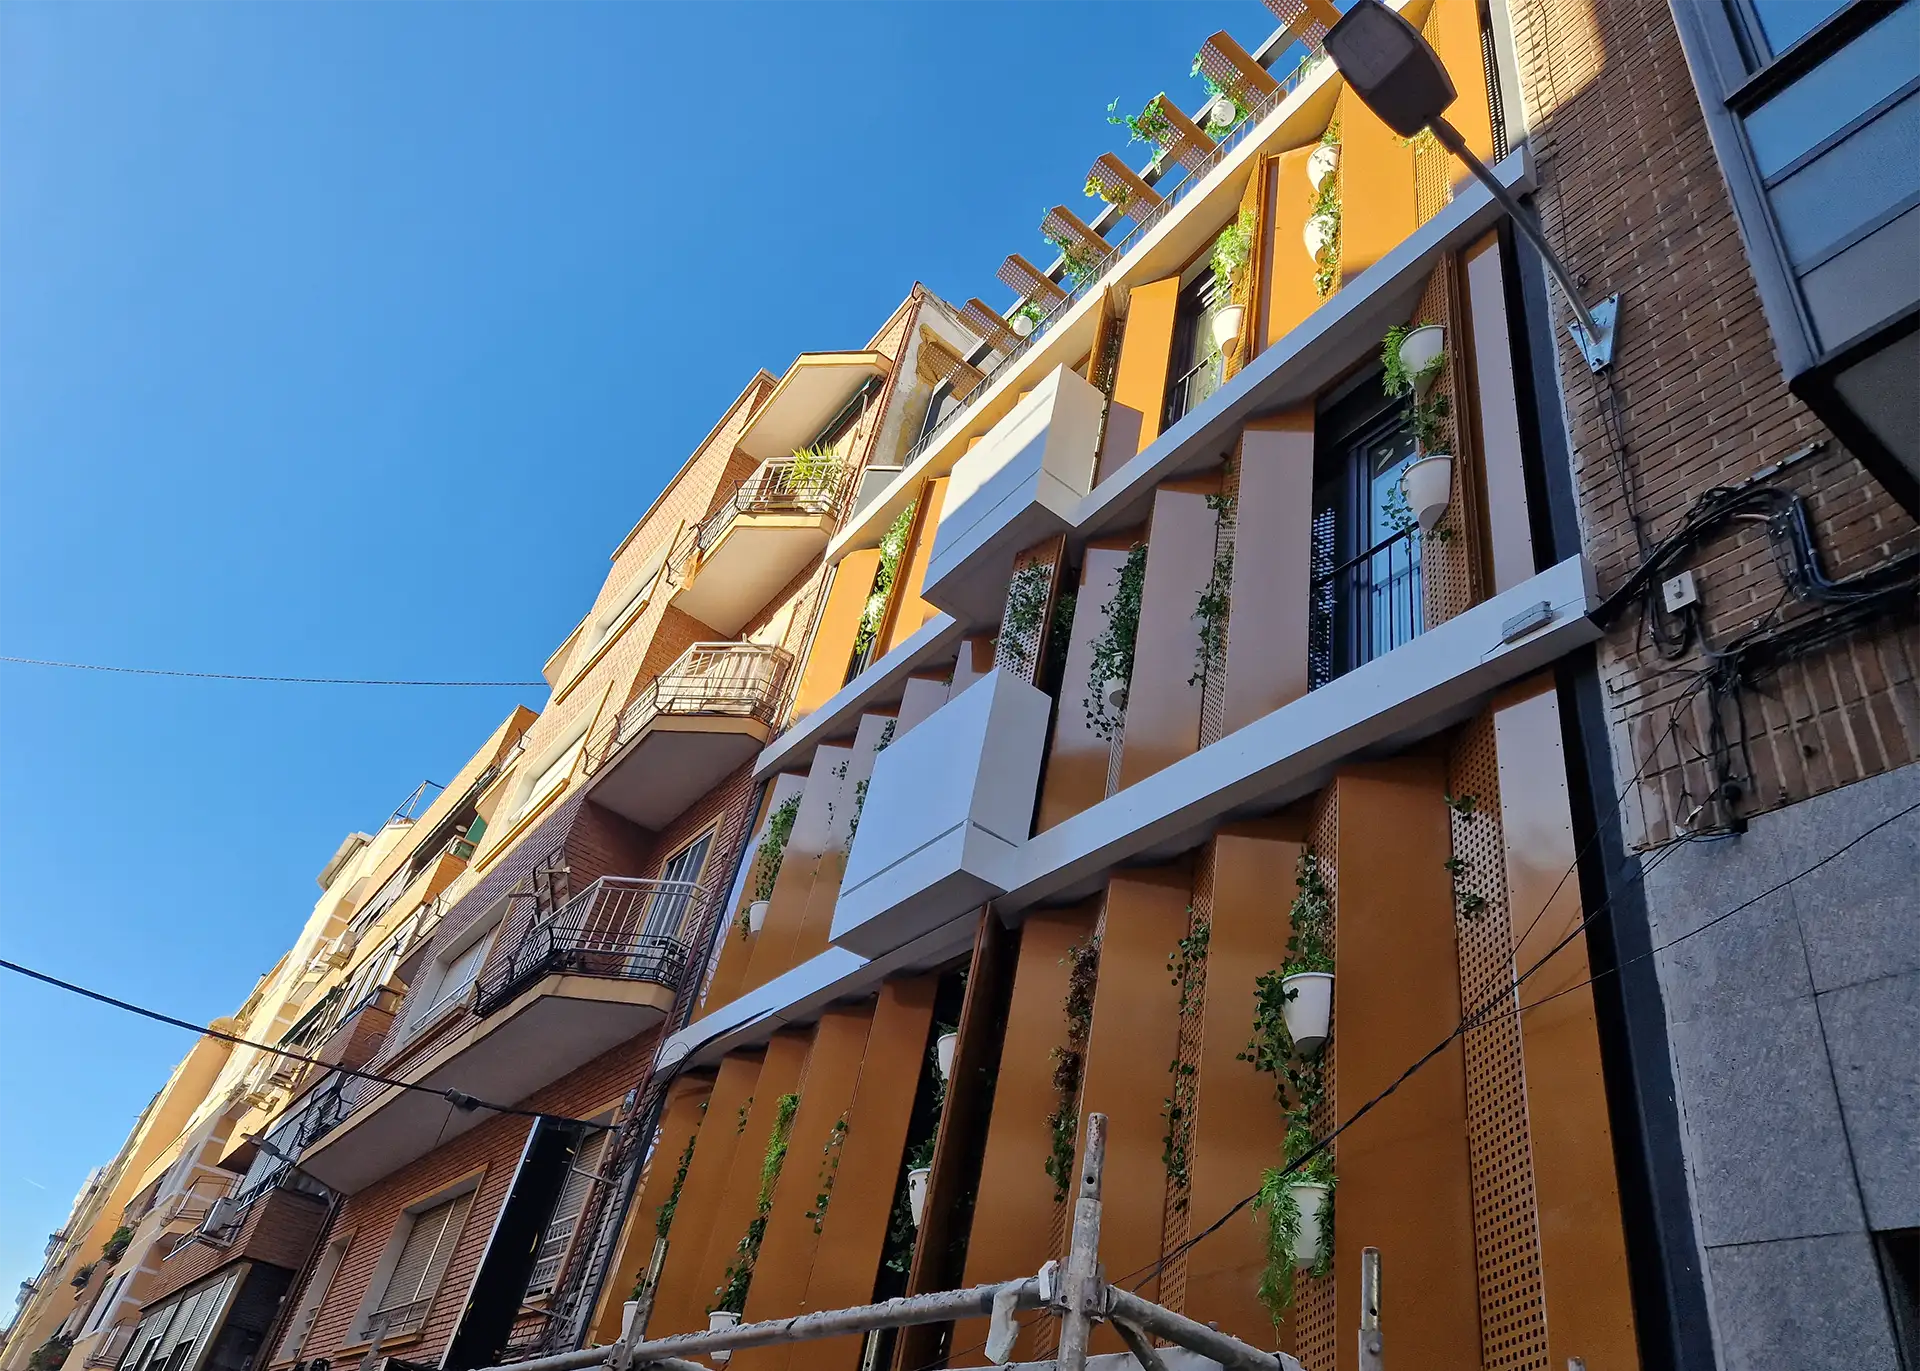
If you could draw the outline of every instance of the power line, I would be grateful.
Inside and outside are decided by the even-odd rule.
[[[546,681],[426,680],[381,678],[340,678],[209,672],[72,662],[0,654],[0,662],[40,667],[119,674],[229,681],[298,684],[395,687],[546,689]]]
[[[1279,1169],[1278,1176],[1290,1175],[1332,1144],[1334,1140],[1399,1089],[1457,1038],[1495,1021],[1491,1011],[1510,996],[1611,905],[1611,897],[1579,921],[1559,942],[1479,1009],[1464,1017],[1455,1029],[1411,1065],[1402,1074],[1302,1154]],[[1724,911],[1689,932],[1536,1001],[1509,1011],[1516,1016],[1597,981],[1603,976],[1660,953],[1771,896],[1827,865],[1873,834],[1920,809],[1919,801],[1876,823],[1833,852],[1768,889]],[[1237,1202],[1212,1223],[1148,1265],[1122,1277],[1123,1281],[1139,1276],[1135,1289],[1223,1226],[1258,1197],[1258,1189]],[[1641,880],[1681,847],[1675,842],[1642,866],[1636,878]]]
[[[325,1068],[342,1076],[367,1080],[379,1084],[430,1095],[444,1100],[463,1111],[484,1109],[501,1114],[539,1119],[603,1129],[609,1125],[489,1102],[455,1089],[439,1089],[325,1061],[282,1048],[261,1043],[135,1004],[2,958],[0,968],[68,992],[155,1021],[232,1044],[251,1048],[285,1059]]]

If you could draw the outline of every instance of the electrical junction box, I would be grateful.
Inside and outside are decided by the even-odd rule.
[[[1664,606],[1668,612],[1677,612],[1698,602],[1698,587],[1693,571],[1684,571],[1663,582],[1662,592]]]

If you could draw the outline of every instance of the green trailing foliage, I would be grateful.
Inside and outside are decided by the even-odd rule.
[[[1106,257],[1090,245],[1063,234],[1055,235],[1047,234],[1043,226],[1042,235],[1060,253],[1066,272],[1076,286],[1087,284],[1097,278]]]
[[[1227,641],[1235,547],[1226,535],[1225,525],[1234,508],[1234,496],[1214,493],[1205,497],[1216,518],[1216,548],[1209,580],[1199,595],[1194,616],[1199,626],[1199,645],[1196,651],[1196,667],[1188,681],[1189,686],[1201,685],[1223,663]]]
[[[1112,600],[1100,608],[1107,622],[1092,644],[1088,681],[1090,697],[1083,701],[1088,727],[1099,736],[1111,739],[1119,729],[1120,717],[1107,711],[1104,686],[1108,680],[1131,681],[1148,550],[1145,544],[1136,544],[1130,549],[1118,577]]]
[[[1154,147],[1157,160],[1160,141],[1173,127],[1163,105],[1163,97],[1155,96],[1137,115],[1120,113],[1118,97],[1108,105],[1108,123],[1128,128],[1130,142],[1142,142]]]
[[[1047,315],[1045,310],[1037,303],[1033,301],[1024,301],[1014,312],[1011,318],[1027,318],[1036,330],[1045,322]]]
[[[1032,665],[1033,648],[1030,644],[1037,639],[1046,612],[1048,592],[1052,578],[1052,569],[1044,563],[1030,563],[1014,575],[1010,583],[1000,636],[1014,665],[1024,669]]]
[[[853,654],[860,657],[869,650],[877,637],[889,601],[899,565],[907,544],[917,506],[917,501],[901,511],[883,536],[879,545],[880,557],[870,592],[855,634]]]
[[[1333,1256],[1333,1205],[1338,1181],[1326,1150],[1314,1151],[1310,1131],[1296,1126],[1289,1128],[1284,1145],[1286,1166],[1266,1169],[1253,1203],[1254,1214],[1266,1221],[1263,1236],[1264,1263],[1256,1293],[1277,1327],[1294,1301],[1297,1271],[1293,1250],[1304,1219],[1293,1186],[1308,1182],[1324,1185],[1328,1188],[1318,1216],[1322,1238],[1319,1251],[1307,1274],[1320,1279],[1331,1273]]]
[[[724,1273],[721,1285],[715,1289],[715,1301],[706,1312],[726,1311],[742,1313],[766,1230],[777,1183],[786,1158],[799,1097],[796,1092],[781,1095],[777,1102],[775,1118],[761,1168],[756,1213],[736,1247],[735,1257]]]
[[[776,807],[769,817],[766,829],[756,850],[754,883],[751,898],[752,903],[771,899],[801,802],[801,796],[796,793]],[[749,934],[748,910],[742,909],[737,922],[743,937]]]
[[[845,470],[844,459],[824,445],[798,449],[793,453],[790,480],[795,493],[801,495],[817,495],[830,493],[837,487]]]
[[[1131,191],[1124,183],[1114,186],[1110,186],[1094,174],[1089,174],[1083,189],[1085,195],[1124,209],[1131,199]]]
[[[134,1235],[134,1229],[124,1225],[117,1228],[102,1246],[102,1253],[104,1260],[111,1264],[119,1261],[130,1245]]]
[[[655,1226],[656,1236],[661,1239],[668,1238],[693,1157],[699,1130],[696,1123],[678,1160],[673,1180],[668,1194],[656,1214]],[[703,1100],[698,1109],[698,1117],[703,1120],[709,1103]]]
[[[1217,141],[1222,138],[1247,117],[1249,110],[1239,95],[1221,86],[1203,67],[1200,55],[1196,54],[1189,74],[1200,76],[1207,93],[1207,118],[1202,127],[1204,132]],[[1223,96],[1232,103],[1233,115],[1223,123],[1213,116],[1213,106]]]
[[[1331,294],[1339,277],[1341,261],[1341,221],[1340,176],[1334,175],[1326,178],[1317,192],[1313,211],[1315,215],[1326,215],[1332,220],[1332,234],[1317,256],[1314,281],[1317,297],[1324,299]],[[1331,121],[1319,141],[1324,146],[1338,146],[1340,139],[1340,121]]]
[[[821,1234],[836,1182],[845,1141],[850,1126],[844,1113],[831,1128],[829,1138],[822,1150],[822,1161],[817,1180],[818,1188],[812,1206],[804,1216],[811,1221],[815,1235]]]
[[[1191,1177],[1190,1166],[1194,1103],[1197,1090],[1197,1069],[1176,1056],[1170,1063],[1171,1092],[1163,1101],[1164,1132],[1162,1162],[1175,1197],[1175,1210],[1186,1210]],[[1203,916],[1195,918],[1191,906],[1188,911],[1191,922],[1189,932],[1178,940],[1167,964],[1173,985],[1179,989],[1178,1018],[1184,1028],[1189,1012],[1197,1009],[1204,991],[1207,951],[1210,940],[1210,922]]]
[[[1221,306],[1231,303],[1245,303],[1246,269],[1252,257],[1255,229],[1255,210],[1249,205],[1215,240],[1210,257],[1210,267],[1215,283],[1215,304]]]
[[[1068,967],[1068,986],[1063,1002],[1065,1041],[1052,1050],[1053,1082],[1057,1104],[1048,1117],[1050,1147],[1044,1170],[1054,1184],[1056,1203],[1064,1202],[1072,1185],[1078,1116],[1077,1110],[1098,975],[1100,939],[1096,934],[1070,948],[1062,962]]]

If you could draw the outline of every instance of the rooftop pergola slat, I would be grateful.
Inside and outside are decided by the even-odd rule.
[[[921,378],[934,386],[948,382],[952,394],[965,399],[984,379],[984,373],[968,363],[960,353],[942,339],[923,331],[918,358],[918,370]],[[961,317],[973,326],[963,310]]]
[[[1224,31],[1210,35],[1198,53],[1199,68],[1219,89],[1246,108],[1257,99],[1271,97],[1279,88],[1279,83]]]
[[[1164,201],[1147,183],[1114,153],[1106,153],[1096,160],[1089,173],[1089,182],[1103,188],[1102,199],[1118,207],[1119,212],[1140,223],[1160,208]]]
[[[1041,223],[1041,233],[1051,242],[1069,241],[1076,245],[1084,254],[1096,261],[1105,257],[1112,249],[1105,239],[1062,204],[1048,210]]]
[[[978,298],[971,298],[959,312],[961,321],[995,351],[1005,357],[1019,341],[1001,316]]]
[[[1015,253],[1006,258],[998,272],[998,279],[1012,290],[1023,300],[1030,300],[1045,310],[1050,310],[1066,299],[1066,292],[1041,271],[1019,254]]]
[[[1163,91],[1149,104],[1157,107],[1163,126],[1154,139],[1160,148],[1174,160],[1195,169],[1199,168],[1215,146],[1213,141],[1175,105]]]
[[[1266,6],[1285,31],[1290,41],[1303,41],[1316,48],[1320,46],[1326,32],[1340,17],[1339,12],[1328,0],[1264,0]]]

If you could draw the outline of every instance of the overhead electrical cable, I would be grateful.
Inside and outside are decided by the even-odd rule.
[[[262,683],[394,687],[547,689],[546,681],[468,680],[427,680],[384,678],[344,678],[213,672],[73,662],[0,654],[0,662],[30,666],[117,674]]]
[[[285,1059],[317,1066],[345,1077],[355,1078],[441,1098],[462,1111],[482,1109],[505,1115],[518,1116],[603,1129],[610,1125],[489,1102],[455,1089],[440,1089],[393,1078],[360,1068],[347,1067],[195,1023],[100,992],[2,958],[0,968],[68,992],[155,1021],[232,1044],[251,1048]]]

